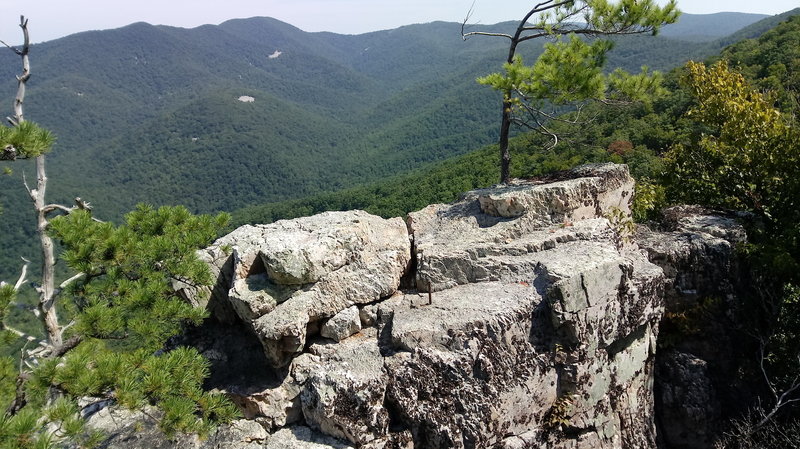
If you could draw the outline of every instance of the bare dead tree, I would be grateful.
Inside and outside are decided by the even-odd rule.
[[[45,165],[45,154],[35,155],[36,179],[35,187],[30,187],[23,173],[23,183],[33,204],[37,219],[36,230],[41,247],[42,261],[41,284],[36,287],[39,298],[37,306],[38,315],[46,332],[47,340],[41,347],[40,356],[62,354],[78,344],[71,339],[67,344],[63,340],[63,333],[66,327],[60,326],[56,308],[56,297],[58,292],[81,275],[76,276],[66,281],[56,288],[55,275],[55,257],[53,240],[47,233],[50,221],[49,216],[54,213],[66,214],[78,209],[91,210],[89,203],[79,198],[75,198],[75,205],[71,207],[46,202],[47,177]],[[0,40],[0,42],[20,56],[22,64],[22,73],[16,76],[18,85],[14,105],[14,117],[6,117],[11,126],[19,126],[25,122],[24,111],[24,103],[27,83],[31,76],[31,69],[29,55],[31,49],[27,18],[21,16],[19,25],[23,34],[23,43],[18,49]],[[27,263],[23,269],[23,277],[27,270]],[[14,158],[19,156],[14,148]]]
[[[55,264],[54,247],[52,239],[46,232],[48,224],[47,213],[54,208],[45,203],[45,198],[47,183],[44,154],[35,157],[36,171],[36,187],[31,189],[25,180],[25,187],[34,205],[37,217],[37,234],[40,242],[42,253],[42,284],[36,288],[39,294],[38,310],[40,318],[47,334],[49,344],[53,347],[59,347],[62,343],[62,337],[55,306]],[[18,88],[14,103],[14,116],[7,119],[13,127],[25,122],[23,106],[26,92],[26,84],[31,76],[31,70],[29,57],[30,47],[30,41],[28,27],[28,20],[21,16],[19,25],[23,33],[23,45],[19,48],[15,48],[3,42],[6,46],[14,51],[22,59],[22,73],[17,76]]]
[[[771,421],[776,415],[776,414],[789,405],[800,401],[800,397],[796,396],[800,386],[800,373],[797,374],[785,389],[779,391],[770,377],[766,369],[765,364],[767,357],[767,342],[765,338],[759,338],[759,368],[763,378],[770,392],[773,405],[769,410],[763,410],[761,414],[761,419],[753,427],[752,432],[759,430]],[[798,361],[800,363],[800,354],[796,354]]]

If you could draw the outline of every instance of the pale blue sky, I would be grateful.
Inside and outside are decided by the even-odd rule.
[[[115,28],[139,21],[183,27],[193,27],[208,23],[217,24],[229,19],[259,16],[270,16],[292,24],[306,31],[331,31],[339,33],[356,34],[377,30],[395,28],[407,24],[429,22],[437,20],[461,22],[474,0],[216,0],[28,0],[17,2],[3,0],[0,4],[0,39],[16,41],[18,18],[21,13],[29,17],[31,34],[34,42],[46,41],[85,30]],[[699,14],[728,11],[775,14],[800,6],[799,0],[679,0],[679,7],[685,12]],[[531,0],[476,0],[473,21],[486,24],[521,18],[535,2]]]

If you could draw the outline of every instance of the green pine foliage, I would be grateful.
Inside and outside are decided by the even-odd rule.
[[[13,147],[16,151],[16,158],[34,158],[50,151],[55,141],[53,134],[48,130],[43,128],[32,122],[27,121],[12,127],[0,126],[0,148]]]
[[[49,232],[64,246],[62,258],[71,269],[83,274],[59,295],[61,310],[75,323],[66,330],[65,338],[80,342],[62,356],[23,360],[25,365],[17,368],[11,358],[0,359],[0,407],[7,408],[18,395],[16,385],[21,380],[24,407],[0,419],[0,447],[56,447],[68,442],[89,448],[103,437],[86,429],[77,404],[79,397],[109,398],[124,407],[139,409],[156,406],[161,428],[168,437],[178,432],[208,434],[217,423],[230,421],[238,415],[238,409],[223,396],[202,390],[202,382],[209,374],[209,363],[193,348],[164,349],[167,340],[183,331],[187,325],[198,325],[207,315],[206,310],[186,303],[175,291],[176,284],[192,287],[210,285],[212,280],[207,266],[194,253],[215,238],[230,218],[226,214],[195,216],[182,207],[153,207],[142,205],[125,216],[125,224],[119,226],[94,220],[88,211],[79,210],[51,221]],[[16,298],[13,286],[5,285],[0,288],[1,311],[5,313]]]
[[[61,241],[65,249],[62,257],[69,267],[80,273],[85,273],[85,277],[72,284],[68,293],[75,297],[76,329],[80,334],[98,338],[123,338],[136,346],[154,351],[160,347],[166,339],[178,332],[184,322],[199,323],[204,317],[203,312],[179,300],[169,284],[174,281],[184,282],[194,285],[206,285],[212,282],[206,266],[191,252],[214,239],[227,217],[193,216],[183,207],[153,209],[147,206],[140,206],[126,216],[126,225],[117,227],[109,223],[98,223],[86,212],[79,211],[51,222],[51,234]]]

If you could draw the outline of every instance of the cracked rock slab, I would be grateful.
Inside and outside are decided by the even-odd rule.
[[[246,323],[261,341],[268,360],[275,367],[284,367],[304,349],[308,330],[315,328],[314,324],[330,318],[355,305],[366,304],[391,295],[397,290],[410,261],[410,242],[405,223],[398,218],[388,220],[360,211],[328,212],[310,217],[279,221],[268,225],[244,226],[223,237],[200,254],[210,265],[219,278],[211,300],[224,304],[218,309],[231,311],[239,319]]]
[[[368,333],[352,337],[339,344],[329,344],[313,345],[309,350],[318,357],[314,367],[310,369],[301,394],[303,415],[310,426],[326,434],[361,445],[382,437],[388,432],[389,417],[384,405],[384,397],[388,379],[384,370],[384,359],[379,348],[375,330]]]
[[[340,312],[325,322],[321,327],[320,334],[323,337],[332,339],[336,341],[340,341],[356,333],[361,330],[361,322],[360,313],[358,307],[354,305]]]
[[[491,280],[494,271],[475,262],[485,256],[502,252],[508,247],[513,251],[525,243],[529,248],[546,249],[563,240],[597,239],[611,231],[605,217],[616,211],[629,216],[634,183],[625,165],[601,164],[579,167],[561,175],[565,179],[550,183],[528,181],[468,192],[457,202],[447,205],[435,204],[408,215],[408,226],[414,238],[414,250],[419,264],[416,279],[419,290],[450,288],[458,284]]]

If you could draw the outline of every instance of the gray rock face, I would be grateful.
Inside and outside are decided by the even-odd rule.
[[[300,409],[300,387],[292,382],[284,382],[277,386],[256,391],[229,393],[229,397],[240,407],[246,419],[257,419],[261,425],[270,430],[280,428],[300,421],[302,417]]]
[[[338,341],[340,341],[352,335],[361,330],[361,321],[358,307],[353,306],[340,312],[329,319],[326,323],[322,325],[320,333],[321,337],[329,338]]]
[[[314,431],[308,427],[302,426],[296,426],[282,429],[270,436],[263,448],[264,449],[353,449],[353,447]]]
[[[173,439],[166,439],[158,427],[154,417],[160,415],[155,409],[147,409],[146,413],[123,410],[116,407],[106,407],[88,418],[87,423],[89,428],[99,430],[105,434],[106,438],[98,447],[106,449],[126,448],[127,449],[261,449],[269,436],[268,432],[256,422],[248,420],[237,420],[231,423],[220,427],[208,439],[202,440],[194,435],[179,435]]]
[[[620,228],[606,217],[628,211],[634,184],[625,167],[608,164],[578,168],[547,183],[533,181],[471,192],[452,205],[433,205],[409,215],[406,226],[400,219],[383,220],[361,212],[332,213],[265,226],[239,228],[203,253],[220,279],[209,304],[220,321],[240,321],[261,340],[268,362],[283,375],[280,384],[238,399],[251,418],[271,431],[265,447],[343,447],[347,444],[362,448],[651,448],[655,446],[652,387],[656,336],[663,309],[664,273],[634,244],[621,243]],[[417,290],[398,291],[401,276],[410,265]],[[324,443],[314,431],[337,439]],[[308,427],[287,427],[303,421]]]
[[[746,241],[746,235],[743,227],[735,217],[714,212],[695,206],[676,206],[665,211],[665,231],[654,231],[640,226],[636,239],[640,246],[647,251],[649,259],[663,269],[667,278],[666,293],[668,310],[680,312],[686,308],[696,304],[698,299],[713,296],[726,297],[733,294],[735,290],[732,281],[736,268],[735,245]]]
[[[666,448],[697,449],[710,447],[721,430],[725,411],[732,412],[744,409],[748,386],[736,383],[735,377],[729,374],[738,370],[736,350],[742,347],[739,331],[726,326],[723,319],[711,319],[710,316],[724,317],[739,302],[738,295],[749,286],[741,276],[735,246],[747,240],[739,215],[709,210],[695,206],[676,206],[665,211],[664,230],[656,231],[640,227],[636,237],[640,246],[647,251],[650,260],[661,267],[665,274],[665,301],[666,315],[662,324],[665,328],[668,351],[660,351],[657,360],[655,384],[659,438]]]
[[[601,216],[612,207],[620,208],[626,214],[630,213],[629,205],[633,191],[634,184],[625,167],[611,164],[581,166],[559,176],[564,179],[559,181],[557,176],[554,181],[544,184],[540,181],[517,181],[507,186],[474,191],[469,194],[476,196],[482,212],[491,216],[506,218],[526,217],[526,222],[542,225],[560,223]]]
[[[659,429],[671,448],[691,448],[712,447],[719,430],[720,406],[716,396],[716,391],[709,375],[707,362],[692,355],[675,351],[669,351],[663,354],[659,354],[657,368],[659,410],[658,417]]]
[[[501,275],[496,270],[507,269],[503,259],[537,253],[568,241],[601,240],[610,236],[606,216],[616,209],[628,215],[634,182],[624,166],[607,164],[582,167],[562,176],[563,180],[547,184],[530,181],[517,183],[510,186],[478,190],[466,193],[463,200],[450,205],[432,205],[408,215],[409,230],[414,236],[414,245],[418,263],[416,276],[417,286],[420,290],[441,290],[460,284],[493,280]]]
[[[304,348],[308,330],[324,319],[330,318],[355,305],[368,303],[390,295],[396,291],[410,260],[410,243],[406,228],[401,219],[385,220],[360,211],[331,212],[309,217],[259,226],[244,226],[219,240],[201,255],[217,274],[219,281],[213,292],[212,301],[223,304],[222,311],[232,310],[239,319],[248,324],[262,342],[268,360],[276,367],[284,367]],[[230,319],[221,312],[217,317],[223,320]]]
[[[307,423],[326,434],[360,445],[380,438],[388,432],[389,416],[384,406],[384,396],[387,382],[387,378],[383,365],[384,361],[378,345],[375,329],[362,335],[351,338],[337,345],[315,345],[309,350],[316,355],[313,366],[308,367],[309,360],[300,360],[296,367],[300,369],[305,364],[306,377],[302,396],[302,410]]]

